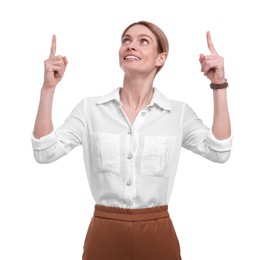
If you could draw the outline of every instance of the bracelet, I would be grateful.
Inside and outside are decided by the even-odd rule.
[[[212,83],[210,84],[210,88],[214,90],[226,88],[228,87],[228,83],[226,82],[219,84]]]

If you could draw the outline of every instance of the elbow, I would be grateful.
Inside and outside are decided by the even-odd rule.
[[[53,156],[47,156],[47,153],[46,155],[45,151],[34,150],[33,152],[35,161],[40,164],[47,164],[52,162],[56,160],[57,159]]]
[[[212,149],[210,149],[208,153],[205,154],[205,158],[206,158],[211,161],[215,163],[218,163],[223,164],[228,161],[228,160],[230,157],[230,152],[231,154],[230,150],[226,151],[216,151]]]
[[[43,158],[45,157],[42,157],[40,152],[38,151],[34,151],[34,158],[37,163],[41,164],[45,164],[50,163],[48,161]]]
[[[222,164],[226,163],[230,157],[230,151],[225,151],[227,152],[218,152],[216,158],[216,162]]]

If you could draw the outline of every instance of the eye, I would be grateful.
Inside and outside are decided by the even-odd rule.
[[[128,38],[123,38],[122,41],[122,45],[125,45],[130,43],[132,41]]]
[[[149,41],[147,39],[143,38],[140,40],[140,44],[143,45],[148,45],[149,43]]]

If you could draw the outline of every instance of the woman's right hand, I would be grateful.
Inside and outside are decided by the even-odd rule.
[[[66,67],[68,63],[67,59],[65,56],[57,55],[56,57],[56,35],[53,35],[52,40],[52,44],[51,46],[49,58],[44,62],[45,67],[43,88],[55,88],[55,87],[59,82],[62,78],[66,69]]]

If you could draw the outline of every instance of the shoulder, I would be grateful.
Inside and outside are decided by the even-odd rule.
[[[195,113],[188,103],[176,99],[170,98],[167,96],[163,94],[157,89],[155,89],[155,100],[157,100],[157,104],[161,107],[168,111],[169,111],[170,114],[176,118],[181,117],[179,118],[190,117],[196,114]]]
[[[182,101],[173,99],[169,99],[169,103],[171,107],[171,108],[175,109],[176,108],[184,107],[188,106],[188,104]]]
[[[79,102],[76,107],[77,107],[83,110],[84,112],[91,111],[96,108],[100,106],[99,105],[105,104],[114,100],[119,100],[119,88],[115,88],[114,90],[106,94],[102,95],[91,96],[87,96],[83,98]]]
[[[86,97],[81,101],[84,102],[84,103],[92,105],[93,104],[98,105],[96,104],[101,104],[109,102],[113,100],[119,100],[119,89],[121,88],[115,88],[110,92],[103,95],[92,96]]]
[[[86,96],[88,97],[84,97],[81,101],[80,103],[82,103],[86,105],[88,105],[97,104],[101,97],[102,96]]]

